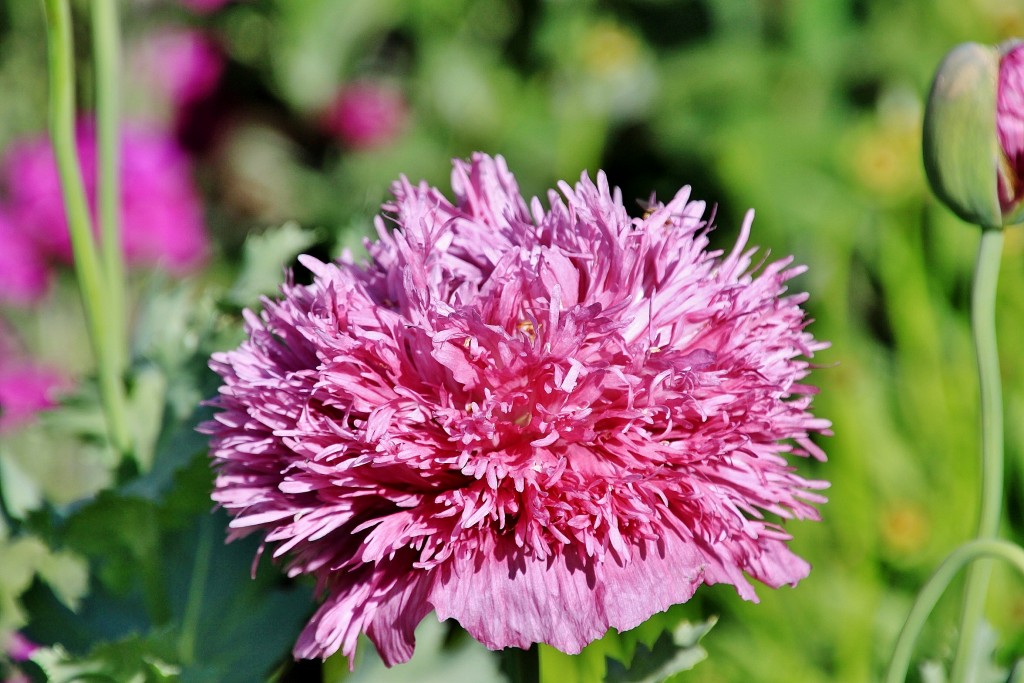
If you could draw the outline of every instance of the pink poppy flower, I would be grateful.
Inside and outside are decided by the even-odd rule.
[[[214,420],[205,424],[217,473],[213,498],[232,515],[229,539],[259,531],[292,576],[312,574],[325,599],[295,646],[296,657],[326,657],[338,650],[352,658],[360,632],[367,634],[389,666],[412,656],[414,628],[428,612],[456,620],[484,645],[495,649],[543,642],[573,654],[613,627],[623,631],[692,596],[699,584],[730,583],[744,599],[757,600],[750,578],[774,587],[799,582],[810,566],[788,549],[785,519],[816,518],[824,482],[804,479],[786,459],[791,455],[825,457],[809,436],[829,431],[828,421],[812,416],[807,357],[826,346],[805,330],[804,294],[787,294],[786,283],[804,270],[785,259],[751,268],[754,250],[747,247],[751,213],[729,254],[709,250],[703,202],[690,200],[690,189],[632,219],[602,173],[548,193],[549,208],[523,199],[503,159],[477,155],[469,162],[454,162],[454,203],[428,185],[397,181],[366,265],[301,258],[314,275],[312,285],[285,284],[280,301],[265,300],[262,314],[246,313],[248,340],[235,350],[214,355],[210,365],[223,379]]]
[[[173,140],[161,132],[126,124],[122,133],[122,238],[126,261],[131,265],[148,266],[157,265],[179,274],[196,269],[205,261],[208,250],[202,207],[192,179],[189,159]],[[6,155],[3,170],[10,197],[11,215],[19,230],[32,235],[41,249],[54,258],[70,264],[72,255],[55,159],[50,140],[46,136],[14,144]],[[90,123],[83,123],[78,126],[77,142],[87,194],[94,205],[97,179],[95,129]]]
[[[59,394],[71,388],[71,381],[69,377],[56,369],[42,365],[26,356],[12,330],[0,321],[0,434],[14,430],[32,422],[37,413],[56,406]],[[10,644],[20,644],[29,642],[16,635],[10,640]]]
[[[179,111],[209,96],[216,88],[224,69],[224,57],[218,46],[208,37],[197,31],[184,29],[166,30],[146,36],[134,47],[131,60],[133,73],[138,73],[147,81],[141,84],[147,91],[158,90]]]
[[[395,140],[404,126],[407,115],[406,103],[401,93],[396,87],[380,82],[363,81],[351,84],[340,91],[334,101],[323,115],[322,124],[326,131],[353,149],[369,149],[385,145]]]

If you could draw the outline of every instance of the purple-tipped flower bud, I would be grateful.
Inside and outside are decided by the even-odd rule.
[[[1024,221],[1024,43],[1015,41],[1004,46],[1000,60],[997,96],[997,132],[1004,160],[999,177],[999,197],[1005,225],[1018,223]]]
[[[923,148],[926,172],[934,192],[961,218],[986,228],[998,228],[1024,221],[1024,43],[1014,41],[995,48],[972,43],[961,44],[948,53],[936,73],[925,112]]]

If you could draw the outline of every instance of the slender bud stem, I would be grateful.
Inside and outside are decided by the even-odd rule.
[[[907,675],[914,645],[929,615],[938,601],[958,572],[965,566],[981,558],[996,558],[1006,560],[1024,576],[1024,549],[1007,541],[995,539],[977,539],[960,546],[942,563],[920,592],[900,634],[885,677],[885,683],[902,683]]]
[[[214,528],[211,516],[205,516],[200,520],[196,553],[181,624],[181,632],[178,642],[178,652],[181,662],[187,665],[194,663],[197,638],[200,617],[207,594],[207,583],[211,570],[210,565],[214,542]]]
[[[121,243],[120,188],[119,160],[120,156],[119,125],[120,93],[119,89],[120,31],[116,0],[92,0],[93,49],[96,77],[96,112],[98,175],[98,212],[102,261],[107,284],[107,324],[111,331],[109,349],[110,361],[120,373],[124,371],[127,357],[124,291],[124,268]]]
[[[111,363],[110,350],[114,331],[109,327],[106,305],[108,289],[94,240],[89,211],[75,140],[75,103],[74,64],[70,9],[67,0],[43,0],[46,18],[50,79],[50,131],[58,167],[75,265],[87,325],[97,364],[99,383],[110,439],[115,449],[122,455],[130,452],[130,437],[127,425],[124,388],[118,368]]]
[[[977,539],[994,538],[998,535],[1002,506],[1004,464],[1003,459],[1003,412],[999,363],[995,324],[995,299],[1004,237],[1001,229],[983,230],[977,259],[972,296],[972,326],[976,350],[981,400],[981,500]],[[968,680],[971,657],[978,624],[983,617],[985,601],[992,570],[990,562],[978,562],[971,567],[968,573],[960,621],[960,633],[954,658],[951,680],[955,683],[963,683]]]

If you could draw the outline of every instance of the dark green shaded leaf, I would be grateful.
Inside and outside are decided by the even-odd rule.
[[[257,305],[260,297],[276,293],[284,278],[285,268],[290,265],[296,256],[317,242],[314,232],[302,229],[295,223],[287,223],[279,228],[249,237],[245,243],[243,256],[242,269],[235,283],[226,296],[227,301],[239,307],[252,307]]]

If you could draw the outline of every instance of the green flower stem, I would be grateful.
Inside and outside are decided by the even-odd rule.
[[[915,643],[928,617],[938,601],[958,572],[965,566],[981,558],[996,558],[1006,560],[1024,576],[1024,549],[1004,540],[987,538],[974,540],[959,547],[940,565],[919,594],[901,631],[885,677],[885,683],[902,683],[906,679]]]
[[[126,366],[127,358],[126,340],[124,268],[121,245],[120,186],[119,162],[120,154],[119,127],[120,94],[119,83],[120,53],[120,30],[116,0],[92,0],[93,51],[96,75],[96,108],[98,175],[98,211],[102,260],[107,287],[106,312],[111,334],[109,346],[110,361],[121,373]]]
[[[58,167],[75,265],[89,334],[97,362],[100,390],[112,445],[122,455],[130,452],[130,438],[126,416],[126,403],[123,382],[117,367],[111,363],[111,339],[116,333],[109,325],[105,307],[108,292],[94,240],[75,139],[75,106],[74,65],[70,9],[67,0],[43,0],[46,18],[50,79],[50,131]]]
[[[199,536],[196,548],[196,554],[189,586],[178,646],[178,652],[181,662],[185,664],[193,664],[195,657],[195,647],[200,617],[206,598],[206,585],[210,570],[210,564],[214,538],[212,519],[207,515],[200,521]]]
[[[535,642],[529,649],[508,648],[503,652],[505,672],[512,683],[540,683],[540,675],[539,646]]]
[[[996,293],[1004,236],[1002,229],[985,229],[982,233],[976,266],[972,296],[972,326],[976,350],[981,402],[981,435],[982,473],[981,501],[977,539],[994,538],[998,535],[1002,506],[1004,463],[1003,458],[1003,408],[995,322]],[[954,657],[951,680],[955,683],[967,682],[974,641],[978,625],[983,616],[986,596],[992,572],[991,562],[974,563],[968,571],[960,622],[960,633]]]

